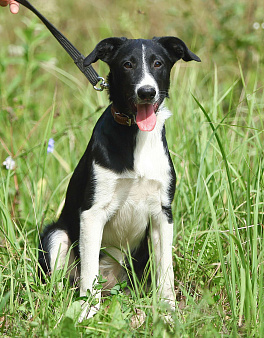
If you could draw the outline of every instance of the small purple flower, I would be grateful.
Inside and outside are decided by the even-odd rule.
[[[50,138],[48,142],[47,153],[53,153],[54,149],[54,146],[55,142],[53,138]]]
[[[3,163],[3,164],[6,168],[8,170],[13,170],[15,167],[15,162],[12,158],[11,156],[8,156]]]

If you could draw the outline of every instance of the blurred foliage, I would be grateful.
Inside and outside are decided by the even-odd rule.
[[[129,38],[149,38],[156,36],[172,35],[181,38],[202,60],[200,68],[205,74],[202,85],[206,84],[213,75],[215,63],[218,69],[219,86],[223,86],[224,91],[240,76],[239,61],[245,77],[250,81],[251,71],[256,72],[263,66],[263,48],[264,28],[263,5],[262,0],[240,1],[214,0],[189,0],[176,3],[172,0],[162,1],[155,0],[115,1],[105,0],[95,1],[70,1],[60,0],[54,1],[48,0],[44,3],[39,0],[32,0],[32,2],[84,55],[88,54],[101,39],[111,36],[125,36]],[[31,34],[39,35],[39,40],[34,59],[48,59],[61,69],[72,74],[86,86],[87,82],[72,64],[68,56],[33,13],[22,7],[18,15],[11,15],[8,10],[0,9],[0,25],[1,43],[5,48],[0,49],[0,59],[11,58],[8,63],[15,64],[22,61],[15,54],[20,50],[24,51],[26,58],[31,57],[28,53],[28,43],[27,39],[32,40]],[[95,67],[104,77],[107,73],[107,66],[99,62]],[[13,80],[20,81],[13,73],[13,68],[8,67],[8,75],[13,77]],[[38,77],[51,69],[41,72],[37,72]],[[34,31],[28,22],[34,22]],[[3,70],[6,65],[2,62],[0,66]],[[257,88],[261,87],[263,83],[259,82]],[[23,29],[23,35],[19,28]],[[64,84],[58,83],[58,87]],[[13,31],[10,27],[14,27]]]
[[[242,62],[247,60],[247,68],[253,62],[263,58],[262,48],[264,33],[263,0],[239,1],[215,0],[189,0],[176,3],[172,0],[163,1],[153,0],[120,1],[102,0],[96,2],[82,0],[73,2],[61,0],[54,1],[48,0],[44,3],[38,0],[31,2],[40,10],[80,48],[84,54],[90,52],[96,42],[100,39],[110,36],[126,36],[130,38],[151,38],[152,36],[173,35],[180,37],[200,55],[204,62],[209,62],[213,59],[217,63],[224,65],[228,62],[236,62],[237,57]],[[18,16],[12,16],[3,9],[0,14],[1,21],[2,39],[8,39],[15,42],[17,38],[10,29],[5,30],[5,26],[10,27],[10,20],[14,27],[23,24],[22,16],[33,18],[33,14],[23,7]],[[56,42],[50,39],[48,43],[54,46]],[[61,53],[60,49],[56,47],[56,52]]]

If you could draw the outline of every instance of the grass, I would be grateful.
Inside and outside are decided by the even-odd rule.
[[[43,286],[36,275],[38,238],[45,224],[57,217],[62,207],[69,179],[88,142],[94,125],[107,101],[107,94],[95,92],[60,47],[38,21],[25,9],[16,17],[7,14],[7,10],[1,9],[0,92],[0,156],[1,164],[10,154],[16,162],[16,170],[6,170],[4,166],[0,166],[0,334],[10,336],[109,336],[202,337],[221,336],[264,336],[264,304],[263,279],[264,275],[263,208],[263,127],[264,120],[263,65],[263,53],[259,48],[264,31],[251,29],[253,23],[262,19],[257,6],[252,6],[245,1],[230,5],[224,1],[220,7],[195,0],[175,6],[171,0],[160,6],[158,2],[138,1],[131,3],[102,1],[92,4],[84,12],[84,0],[74,4],[60,0],[54,5],[60,14],[56,18],[49,1],[42,6],[44,12],[82,52],[88,53],[101,38],[112,35],[135,37],[150,37],[154,35],[176,35],[183,39],[202,60],[202,64],[180,62],[175,65],[171,78],[170,100],[166,101],[173,114],[167,124],[167,139],[177,175],[177,187],[173,207],[175,229],[173,253],[177,302],[177,309],[170,323],[166,322],[166,308],[157,301],[155,288],[148,294],[140,297],[140,284],[131,291],[131,297],[124,294],[122,285],[117,286],[106,299],[99,313],[91,320],[76,325],[78,310],[78,292],[68,284],[64,271],[58,271]],[[138,308],[147,314],[144,322],[140,327],[132,328]],[[55,140],[55,152],[47,155],[47,143],[50,137]],[[97,63],[98,74],[107,75],[107,66]],[[150,264],[150,271],[156,268]],[[200,16],[193,15],[199,10]]]

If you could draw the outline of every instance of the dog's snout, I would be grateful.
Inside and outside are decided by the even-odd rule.
[[[146,85],[141,87],[137,90],[137,93],[138,97],[142,100],[151,100],[155,98],[156,92],[155,88],[151,86]]]

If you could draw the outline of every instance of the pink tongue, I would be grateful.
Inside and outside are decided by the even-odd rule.
[[[154,108],[152,104],[138,104],[137,107],[137,111],[136,122],[138,126],[141,131],[152,131],[154,128],[156,124],[156,116],[154,110]]]

